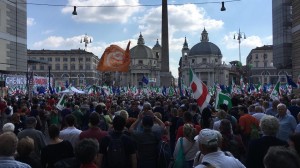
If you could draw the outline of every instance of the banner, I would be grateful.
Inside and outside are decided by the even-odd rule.
[[[97,70],[102,71],[124,72],[128,72],[129,71],[130,59],[130,55],[129,51],[130,41],[129,41],[125,52],[123,49],[116,45],[111,45],[107,48],[105,50],[98,64],[97,69]]]

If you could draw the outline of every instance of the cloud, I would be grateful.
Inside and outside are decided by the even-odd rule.
[[[240,45],[242,47],[250,48],[251,49],[261,46],[262,46],[265,44],[261,41],[263,40],[258,36],[252,35],[254,36],[248,36],[245,40],[243,35],[240,41],[241,42]],[[229,33],[223,37],[222,43],[224,44],[227,49],[235,49],[239,47],[239,40],[238,42],[236,34],[235,32],[231,32]],[[235,39],[233,38],[234,36],[235,34]]]
[[[77,11],[78,15],[76,16],[72,16],[73,19],[79,22],[84,22],[105,23],[124,23],[128,22],[128,20],[134,13],[138,12],[141,7],[137,6],[140,5],[138,0],[105,0],[107,1],[99,0],[87,0],[83,1],[79,0],[68,0],[68,6],[77,6]],[[73,12],[73,7],[65,7],[62,9],[62,13],[67,14],[71,16],[72,10]],[[133,7],[129,7],[127,6],[125,7],[114,7],[117,6],[123,6],[125,5],[129,5]],[[108,7],[108,6],[112,6],[113,7]]]
[[[32,26],[36,24],[35,19],[33,18],[27,18],[27,26]]]
[[[50,34],[54,32],[54,30],[46,30],[41,32],[43,33],[41,34],[46,34],[44,35]]]

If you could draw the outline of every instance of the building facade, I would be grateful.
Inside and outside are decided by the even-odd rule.
[[[292,0],[273,0],[272,3],[272,9],[273,31],[273,50],[274,66],[278,69],[286,69],[286,71],[291,71],[292,63],[291,58],[292,60]]]
[[[12,0],[8,1],[0,1],[0,60],[0,70],[1,74],[6,74],[10,73],[15,74],[20,74],[26,72],[27,68],[27,24],[26,19],[27,21],[27,15],[26,0]]]
[[[182,52],[182,56],[179,63],[179,83],[188,86],[190,85],[189,74],[190,68],[192,69],[196,76],[209,86],[214,86],[215,82],[224,85],[229,85],[229,74],[230,66],[225,64],[222,60],[222,55],[221,51],[218,46],[213,43],[209,42],[208,32],[204,29],[201,35],[201,41],[195,45],[190,49],[189,48],[186,39],[183,45]]]
[[[77,87],[91,85],[95,84],[96,85],[100,85],[106,80],[105,75],[102,75],[96,68],[100,59],[97,56],[90,52],[80,49],[75,49],[73,50],[27,50],[28,59],[32,60],[36,60],[36,62],[29,65],[29,72],[36,76],[40,76],[47,77],[52,77],[55,86],[64,86],[66,82],[73,85]]]
[[[292,15],[292,44],[293,42],[292,51],[292,65],[293,69],[292,73],[293,79],[296,83],[299,79],[300,81],[300,56],[299,58],[300,52],[300,1],[292,1],[293,12]]]

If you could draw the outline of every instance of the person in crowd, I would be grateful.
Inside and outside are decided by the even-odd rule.
[[[279,130],[277,134],[277,138],[281,139],[282,140],[287,142],[289,138],[290,135],[294,133],[295,130],[297,125],[296,120],[292,115],[288,114],[287,113],[287,108],[285,104],[281,103],[277,105],[277,109],[278,113],[277,118],[279,121]]]
[[[281,140],[277,138],[276,137],[279,127],[279,122],[276,117],[270,115],[266,115],[261,119],[260,124],[261,131],[263,135],[260,139],[253,140],[249,142],[247,158],[246,159],[246,164],[247,168],[264,168],[263,161],[263,159],[268,150],[271,146],[287,146],[287,142]]]
[[[11,118],[12,125],[13,123],[15,127],[14,132],[16,135],[20,132],[25,129],[25,126],[24,121],[23,123],[20,119],[20,115],[18,113],[14,113]]]
[[[238,134],[233,134],[231,123],[228,119],[222,119],[220,123],[220,132],[222,136],[221,145],[220,147],[222,151],[229,151],[233,156],[241,161],[244,159],[246,152],[245,147],[242,140],[241,136]]]
[[[49,128],[49,135],[50,139],[49,143],[46,147],[42,149],[41,155],[41,159],[42,167],[45,168],[54,168],[54,164],[58,161],[67,158],[72,157],[74,156],[72,144],[68,141],[63,140],[59,138],[59,127],[56,125],[51,125]]]
[[[195,129],[193,124],[187,123],[183,125],[183,131],[184,137],[180,137],[177,141],[174,152],[174,159],[176,159],[180,146],[181,148],[181,144],[182,144],[184,156],[185,156],[186,166],[187,164],[186,168],[192,168],[193,166],[193,164],[194,158],[198,150],[199,150],[197,141],[194,140],[194,138],[197,134],[196,133],[196,129]]]
[[[298,124],[298,120],[297,116],[300,111],[300,106],[297,105],[297,101],[299,101],[297,99],[293,99],[289,102],[291,103],[289,107],[288,105],[288,110],[289,110],[292,116],[294,116],[294,117],[297,121]]]
[[[40,131],[35,129],[35,127],[37,123],[37,121],[35,117],[27,117],[26,122],[25,120],[26,127],[27,128],[18,133],[18,139],[21,139],[26,137],[27,136],[33,139],[34,140],[34,144],[35,148],[34,149],[35,153],[39,159],[41,155],[41,151],[46,145],[46,139],[44,134]]]
[[[138,108],[139,103],[136,101],[132,100],[131,103],[131,107],[126,110],[128,112],[129,116],[130,117],[137,118],[139,113],[140,113],[141,110]]]
[[[288,149],[288,148],[280,146],[273,146],[271,147],[270,147],[266,155],[265,155],[263,163],[265,168],[284,168],[282,167],[291,168],[299,168],[300,166],[300,160],[298,155],[293,151]]]
[[[98,126],[100,121],[100,115],[96,112],[91,113],[91,114],[89,118],[89,129],[81,132],[79,136],[80,141],[81,140],[85,138],[93,138],[99,141],[100,144],[102,138],[108,135],[106,131],[102,131]]]
[[[177,115],[177,108],[172,108],[171,111],[171,116],[169,120],[170,120],[169,124],[170,126],[169,128],[170,142],[171,153],[173,153],[175,148],[176,142],[176,131],[177,133],[176,124],[177,122],[179,117]]]
[[[294,149],[300,158],[300,133],[295,133],[291,135],[289,139],[289,143],[288,141],[289,146],[293,151]]]
[[[15,128],[14,124],[12,123],[8,123],[4,124],[2,128],[2,132],[14,132]]]
[[[193,122],[193,117],[191,113],[187,111],[187,112],[184,113],[183,119],[185,124],[188,123],[188,124],[192,124],[194,127],[197,135],[200,132],[201,128],[201,126],[199,125],[195,125]],[[177,142],[180,137],[184,137],[183,132],[183,126],[180,126],[177,131],[176,140]]]
[[[252,129],[256,129],[258,132],[259,126],[259,121],[255,118],[249,114],[248,113],[248,109],[244,106],[239,106],[239,116],[240,114],[239,123],[238,121],[240,131],[243,141],[244,145],[247,146],[250,139],[257,138],[259,137],[252,137],[251,132],[255,130]]]
[[[113,131],[106,137],[104,137],[100,145],[99,163],[101,167],[108,168],[115,168],[120,167],[121,164],[123,168],[136,168],[137,166],[137,160],[136,149],[134,141],[127,135],[123,133],[123,132],[126,122],[124,118],[120,116],[115,116],[113,120]],[[113,150],[116,150],[117,154],[113,153],[112,149]],[[119,147],[118,144],[111,144],[113,143],[119,143]]]
[[[76,119],[74,115],[70,114],[66,116],[65,119],[67,127],[65,129],[61,130],[59,136],[61,139],[69,141],[72,145],[72,146],[74,150],[75,146],[79,141],[79,136],[82,131],[78,129],[75,127]]]
[[[26,138],[22,138],[18,143],[17,148],[17,153],[16,160],[17,160],[21,162],[25,163],[29,165],[33,168],[41,168],[42,166],[40,160],[36,155],[34,152],[34,141],[33,139],[29,137],[24,137]]]
[[[229,168],[245,168],[245,167],[239,160],[235,158],[230,156],[226,156],[225,153],[219,150],[218,134],[215,130],[207,129],[202,129],[199,134],[197,138],[198,144],[199,142],[199,147],[200,151],[204,154],[201,164],[197,165],[196,168],[216,167]]]
[[[80,163],[80,168],[100,168],[97,166],[99,162],[98,160],[99,144],[99,142],[95,139],[87,138],[82,140],[76,145],[75,150],[75,156]]]
[[[78,105],[75,105],[74,108],[73,112],[71,113],[74,117],[75,115],[76,121],[76,127],[80,129],[81,127],[82,129],[83,119],[84,116],[80,109]],[[65,124],[68,125],[66,122],[66,121],[65,119]]]
[[[138,168],[152,168],[156,167],[158,155],[157,148],[160,138],[152,132],[152,127],[154,123],[153,119],[154,120],[157,120],[157,117],[148,115],[144,115],[140,113],[138,118],[131,126],[129,130],[132,134],[132,137],[136,143],[137,147],[138,163]],[[135,128],[136,129],[137,125],[140,121],[142,122],[143,132],[134,132]]]
[[[18,139],[14,133],[10,132],[6,132],[0,135],[0,167],[3,168],[32,168],[28,164],[20,162],[14,159],[15,154],[17,149]]]
[[[272,101],[272,105],[268,110],[267,108],[265,114],[275,116],[277,115],[277,105],[281,102],[278,100],[274,100]]]
[[[209,108],[207,107],[203,109],[201,115],[201,128],[211,128],[213,127],[213,123],[212,110]]]
[[[295,129],[295,133],[300,133],[300,122],[299,122],[296,127]],[[300,121],[300,113],[298,113],[297,116],[297,120]]]
[[[65,108],[60,112],[60,116],[61,122],[62,120],[61,127],[64,128],[65,126],[65,116],[72,113],[71,103],[70,102],[66,102],[65,104]]]
[[[217,115],[217,119],[216,120],[213,124],[213,129],[219,131],[221,130],[218,128],[220,128],[220,124],[223,119],[227,119],[226,118],[227,113],[223,110],[219,110],[216,115]]]
[[[259,121],[262,120],[260,119],[266,115],[266,113],[265,115],[264,110],[262,106],[255,106],[255,113],[251,115]]]
[[[225,118],[229,120],[231,123],[233,132],[236,133],[237,129],[237,119],[232,115],[228,113],[228,105],[227,105],[223,103],[224,104],[220,104],[219,107],[220,110],[224,110],[226,112],[226,116]]]

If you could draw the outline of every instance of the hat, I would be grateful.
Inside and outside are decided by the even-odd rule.
[[[207,129],[202,129],[199,134],[200,135],[197,135],[194,139],[200,143],[198,144],[203,144],[209,146],[213,146],[218,145],[218,135],[216,131],[215,130]]]
[[[14,132],[15,127],[13,123],[7,123],[3,125],[2,130],[4,132],[10,132],[8,131]]]

